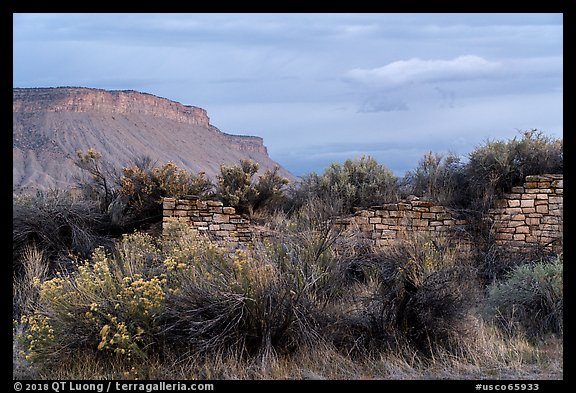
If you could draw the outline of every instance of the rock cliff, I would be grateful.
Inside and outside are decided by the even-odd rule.
[[[269,157],[261,137],[226,134],[212,125],[205,109],[186,105],[149,94],[130,90],[115,91],[87,88],[62,87],[58,88],[13,88],[13,190],[17,192],[28,189],[64,188],[74,184],[79,173],[72,161],[77,151],[94,148],[103,154],[103,159],[120,168],[139,156],[149,156],[159,164],[171,161],[182,167],[195,172],[203,171],[213,178],[218,172],[221,164],[229,165],[238,163],[240,159],[251,159],[257,161],[263,171],[279,165]],[[290,173],[281,168],[282,175],[294,179]]]

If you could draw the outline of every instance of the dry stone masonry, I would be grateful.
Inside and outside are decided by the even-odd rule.
[[[562,248],[563,226],[563,174],[549,174],[537,176],[527,176],[523,186],[513,187],[510,193],[503,196],[489,212],[493,220],[496,241],[497,245],[510,251],[523,251],[535,246],[543,247],[557,252]]]
[[[168,222],[175,221],[184,222],[190,226],[195,234],[205,234],[220,244],[228,248],[235,248],[248,245],[251,241],[252,232],[250,228],[250,221],[237,214],[234,207],[225,207],[222,202],[216,201],[203,201],[195,196],[188,196],[181,199],[169,198],[164,198],[163,203],[163,228],[165,228]]]
[[[456,214],[447,208],[427,201],[411,200],[369,208],[357,211],[354,216],[337,220],[336,224],[345,227],[343,229],[358,228],[366,239],[372,239],[376,246],[384,246],[389,245],[413,232],[438,232],[463,233],[466,220],[458,219]]]
[[[561,251],[563,234],[563,175],[552,174],[537,176],[526,176],[526,182],[521,186],[512,188],[511,193],[505,194],[489,212],[488,217],[491,222],[497,246],[510,252],[527,252],[538,246],[557,252]],[[408,200],[364,209],[358,209],[354,215],[335,219],[335,225],[343,230],[357,231],[363,237],[379,247],[387,246],[414,233],[442,233],[467,243],[466,220],[462,219],[456,212],[446,207],[414,198]],[[204,234],[229,248],[245,247],[251,244],[253,236],[265,236],[252,225],[249,220],[237,214],[234,208],[223,206],[222,202],[214,201],[203,201],[194,196],[188,196],[181,199],[163,198],[163,225],[173,220],[187,223],[197,234]]]

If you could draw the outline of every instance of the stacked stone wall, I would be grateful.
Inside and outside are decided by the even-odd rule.
[[[527,176],[523,186],[513,187],[510,193],[504,194],[502,199],[498,200],[493,208],[489,211],[489,215],[492,219],[496,244],[500,247],[513,252],[522,251],[538,246],[546,248],[557,252],[561,250],[563,235],[563,175],[553,174],[534,176]]]
[[[555,174],[535,176],[527,176],[524,185],[512,188],[511,192],[503,195],[488,212],[487,218],[492,224],[492,232],[497,246],[512,252],[526,252],[538,247],[548,249],[557,252],[561,251],[563,235],[563,176]],[[467,243],[470,239],[467,223],[455,210],[416,198],[404,201],[363,209],[357,209],[354,215],[338,218],[333,221],[338,229],[358,231],[364,239],[372,241],[375,246],[384,247],[415,233],[442,233]],[[203,201],[192,195],[181,199],[163,198],[163,224],[172,221],[186,222],[198,234],[204,234],[229,248],[244,247],[250,244],[254,236],[266,236],[262,229],[254,227],[249,220],[236,213],[234,207],[227,207],[218,201]]]
[[[182,199],[168,198],[164,198],[163,203],[163,229],[171,221],[183,222],[191,227],[193,233],[206,235],[217,242],[229,248],[234,248],[248,245],[252,240],[252,231],[250,227],[250,221],[237,214],[235,208],[224,206],[222,202],[209,200],[203,201],[194,196],[188,196]]]

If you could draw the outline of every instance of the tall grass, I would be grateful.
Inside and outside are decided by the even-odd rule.
[[[438,234],[416,234],[387,249],[373,249],[352,230],[344,231],[333,221],[331,207],[313,199],[289,216],[279,213],[268,223],[268,230],[277,236],[264,236],[247,249],[232,252],[194,234],[183,223],[173,222],[160,238],[137,232],[124,236],[111,251],[97,247],[89,257],[49,276],[42,253],[30,248],[23,262],[23,272],[13,292],[18,311],[15,315],[15,374],[47,378],[83,377],[98,378],[426,378],[432,376],[478,376],[512,365],[519,371],[548,364],[547,355],[538,351],[542,341],[551,342],[547,335],[538,342],[522,340],[522,331],[504,333],[484,320],[478,309],[486,304],[468,245]],[[497,290],[508,295],[499,298],[535,298],[530,304],[541,304],[542,293],[553,293],[557,302],[564,295],[558,291],[558,268],[534,266],[526,275],[535,278],[528,287],[521,287],[527,280],[522,271],[495,286],[490,299],[496,299]],[[545,309],[559,321],[558,309]],[[552,375],[562,366],[550,365]]]

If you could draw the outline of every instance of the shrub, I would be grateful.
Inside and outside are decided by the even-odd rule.
[[[96,202],[74,198],[68,193],[54,191],[45,193],[40,192],[33,196],[18,197],[13,200],[13,269],[17,275],[21,273],[20,254],[28,245],[33,244],[42,252],[53,269],[59,260],[63,261],[68,260],[71,253],[86,258],[94,248],[99,245],[110,246],[112,242],[107,234],[110,224],[108,215],[101,212]]]
[[[559,335],[563,334],[563,262],[558,258],[552,261],[543,261],[533,264],[525,264],[514,268],[503,281],[494,283],[490,288],[486,304],[486,311],[507,333],[525,332],[529,338],[535,339],[551,333]]]
[[[208,179],[203,172],[194,175],[187,171],[179,168],[171,161],[160,167],[155,166],[149,158],[144,157],[138,160],[131,166],[123,168],[123,173],[120,179],[121,186],[119,190],[124,207],[123,220],[126,223],[134,222],[140,224],[147,221],[158,222],[162,214],[162,197],[168,197],[178,198],[187,195],[206,196],[214,186]]]
[[[509,141],[489,141],[469,154],[469,161],[466,167],[466,175],[469,180],[471,198],[470,207],[483,211],[491,207],[493,200],[503,192],[509,191],[511,187],[522,184],[526,175],[538,175],[548,173],[563,173],[563,144],[561,139],[554,139],[544,136],[539,130],[523,131],[521,139],[515,138]]]
[[[460,158],[452,153],[445,156],[429,152],[419,162],[416,170],[406,173],[405,180],[408,184],[408,193],[420,196],[427,200],[447,206],[461,206],[466,204],[467,200],[466,190],[467,186],[464,171],[464,165],[460,162]]]
[[[37,304],[39,297],[39,291],[41,284],[48,278],[48,264],[42,251],[32,244],[25,246],[21,256],[22,272],[18,275],[14,275],[13,282],[13,318],[17,319],[23,314],[27,314],[33,312]]]
[[[468,324],[471,310],[478,298],[478,288],[473,271],[464,254],[465,247],[446,238],[427,235],[416,235],[381,255],[379,275],[381,284],[372,321],[377,324],[371,329],[394,332],[398,341],[406,340],[420,350],[429,354],[438,346],[448,350],[453,349],[453,344],[470,333]]]
[[[113,167],[110,163],[102,160],[102,154],[91,148],[85,154],[80,150],[76,152],[77,156],[74,161],[75,165],[89,174],[89,178],[82,178],[78,179],[78,187],[86,199],[96,201],[100,204],[101,210],[105,211],[114,198],[117,196],[116,185],[117,187],[117,169]]]
[[[246,213],[252,215],[255,210],[264,210],[272,211],[280,205],[283,194],[283,187],[288,184],[288,179],[281,177],[278,173],[280,167],[276,167],[272,170],[266,170],[264,174],[259,177],[258,182],[254,182],[253,178],[259,169],[259,164],[250,160],[241,160],[239,165],[234,165],[230,166],[222,165],[220,169],[220,173],[217,177],[218,181],[217,191],[216,193],[226,205],[235,207],[239,213]]]
[[[399,198],[399,188],[397,179],[389,169],[379,164],[374,158],[364,156],[357,160],[348,160],[342,165],[335,163],[325,170],[324,174],[320,175],[312,173],[303,178],[299,189],[294,191],[293,197],[296,208],[302,205],[311,197],[316,197],[328,203],[334,199],[342,201],[342,212],[350,212],[355,207],[367,207],[395,201]]]
[[[166,278],[162,270],[158,269],[159,253],[149,235],[135,234],[123,238],[114,259],[101,248],[94,250],[90,261],[80,264],[75,271],[58,275],[40,284],[39,300],[34,312],[22,316],[20,322],[24,327],[24,332],[20,337],[27,361],[44,361],[76,351],[101,351],[124,357],[128,360],[145,357],[154,341],[156,325],[155,320],[163,305],[166,294]]]
[[[318,334],[309,313],[310,303],[303,287],[299,287],[293,276],[282,274],[279,264],[266,253],[254,253],[238,250],[231,258],[222,250],[207,245],[197,248],[197,240],[185,235],[173,244],[178,251],[171,254],[180,256],[174,259],[175,266],[179,266],[177,274],[171,275],[177,290],[168,295],[166,311],[162,319],[167,342],[178,347],[185,341],[190,352],[203,354],[216,353],[238,356],[258,356],[264,359],[274,354],[289,352],[301,346],[311,345]]]

